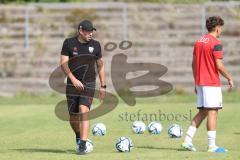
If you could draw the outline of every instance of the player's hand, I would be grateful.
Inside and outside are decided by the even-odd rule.
[[[102,100],[105,98],[106,94],[106,89],[101,87],[100,86],[99,93],[99,99]]]
[[[71,80],[72,84],[73,82],[74,87],[80,90],[84,90],[84,85],[80,82],[82,81],[77,80],[79,79],[74,78],[72,79]]]
[[[231,91],[234,86],[234,83],[232,79],[230,79],[228,80],[229,86],[229,88]]]
[[[197,94],[197,89],[195,85],[194,90],[195,94]]]

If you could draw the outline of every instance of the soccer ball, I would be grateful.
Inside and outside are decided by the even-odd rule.
[[[162,125],[160,123],[156,122],[152,122],[148,125],[148,129],[149,133],[154,134],[160,134],[162,130]]]
[[[87,139],[86,144],[86,148],[85,152],[88,153],[92,152],[93,150],[93,142],[91,140]]]
[[[121,138],[117,139],[116,145],[116,149],[120,152],[130,152],[132,150],[133,146],[132,140],[130,138],[126,137],[119,137]]]
[[[137,134],[141,134],[144,133],[145,129],[146,131],[146,125],[141,121],[135,121],[132,126],[132,128],[133,132]]]
[[[102,123],[98,123],[96,124],[95,124],[92,130],[92,134],[95,136],[104,136],[106,133],[106,126]]]
[[[89,139],[87,139],[86,144],[86,148],[85,153],[89,153],[93,151],[93,142]],[[79,149],[79,145],[77,145],[76,149],[77,153]]]
[[[173,124],[169,127],[168,132],[168,136],[169,134],[170,138],[180,138],[182,136],[183,132],[181,127],[179,127],[181,126],[177,124]]]

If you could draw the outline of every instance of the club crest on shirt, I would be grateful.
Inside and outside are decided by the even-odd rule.
[[[94,49],[93,47],[89,47],[89,52],[92,53],[93,53]]]
[[[74,47],[73,50],[73,55],[78,55],[78,51],[77,47]]]

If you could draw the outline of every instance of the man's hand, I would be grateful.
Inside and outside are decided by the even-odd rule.
[[[100,86],[99,95],[99,99],[102,100],[105,98],[106,94],[106,89],[101,87]]]
[[[229,88],[231,91],[234,86],[234,83],[232,79],[230,79],[228,80],[229,86]]]
[[[195,85],[194,90],[195,94],[197,94],[197,89]]]
[[[105,98],[106,94],[106,87],[101,87],[104,86],[106,84],[106,80],[105,71],[104,63],[102,58],[101,58],[97,60],[97,65],[99,76],[101,86],[99,90],[99,99],[102,100]]]
[[[80,82],[82,81],[80,81],[74,77],[75,78],[71,78],[71,81],[75,87],[76,88],[80,90],[84,90],[84,85]]]
[[[233,80],[230,75],[225,68],[223,64],[221,59],[215,59],[215,61],[217,68],[221,74],[222,75],[228,80],[229,86],[229,90],[230,90],[234,87],[234,83]]]

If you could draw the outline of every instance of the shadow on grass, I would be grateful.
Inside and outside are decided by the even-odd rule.
[[[34,148],[25,148],[21,149],[10,149],[12,150],[22,152],[34,152],[49,153],[57,153],[72,154],[76,154],[75,150],[66,150],[52,149],[48,149]]]
[[[163,150],[168,150],[181,151],[187,151],[185,150],[180,148],[176,148],[164,147],[160,147],[146,146],[138,146],[135,148],[144,149],[150,149]]]
[[[180,148],[176,148],[164,147],[160,147],[146,146],[138,146],[134,148],[145,149],[152,149],[162,151],[166,150],[171,151],[183,152],[190,153],[208,153],[204,150],[197,150],[197,152],[188,151],[188,150],[178,147]]]
[[[235,135],[240,135],[240,132],[234,132]]]

